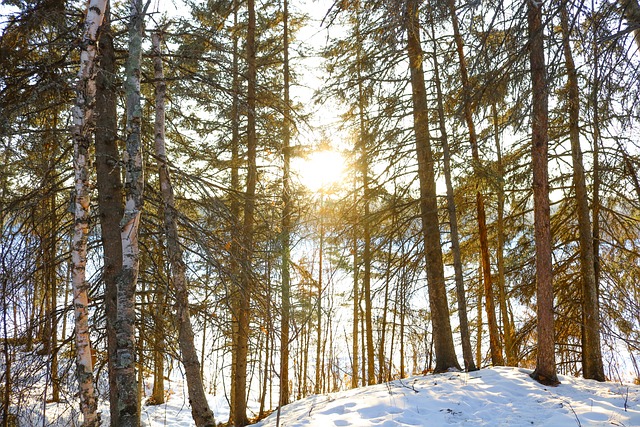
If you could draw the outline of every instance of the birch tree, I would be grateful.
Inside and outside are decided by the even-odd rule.
[[[93,365],[91,357],[91,347],[88,320],[88,284],[86,277],[87,243],[90,217],[90,171],[91,161],[89,155],[96,89],[95,76],[95,60],[97,53],[97,38],[98,30],[103,20],[107,0],[91,0],[88,5],[85,17],[85,26],[80,47],[80,67],[76,89],[77,95],[72,114],[73,118],[72,133],[74,152],[75,195],[74,200],[74,230],[72,240],[72,286],[74,299],[76,358],[76,371],[80,392],[80,406],[83,417],[83,426],[92,427],[100,425],[100,418],[97,412],[97,401],[94,386]]]
[[[144,12],[141,0],[130,0],[129,55],[127,60],[125,85],[126,97],[126,148],[123,161],[125,170],[125,200],[124,213],[121,222],[121,237],[123,257],[117,292],[117,313],[116,330],[117,344],[115,369],[119,396],[119,400],[117,409],[120,426],[124,427],[140,425],[139,395],[135,370],[135,294],[139,268],[139,256],[138,233],[143,203],[144,184],[141,141],[141,122],[142,118],[140,88],[140,75]]]

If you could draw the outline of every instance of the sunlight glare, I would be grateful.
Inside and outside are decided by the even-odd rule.
[[[298,174],[303,185],[313,192],[326,191],[332,186],[340,183],[345,168],[343,156],[338,152],[329,150],[323,150],[312,153],[307,159],[301,161],[298,168]]]

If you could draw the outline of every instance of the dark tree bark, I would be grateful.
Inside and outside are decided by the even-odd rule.
[[[118,392],[115,374],[116,346],[116,336],[115,327],[117,315],[116,301],[117,295],[117,277],[122,268],[122,248],[119,223],[123,215],[123,202],[120,157],[117,145],[117,85],[115,81],[116,63],[110,20],[110,9],[108,5],[104,20],[100,33],[99,45],[98,72],[96,78],[97,89],[96,98],[96,125],[95,140],[98,205],[100,216],[101,236],[104,258],[103,277],[105,289],[104,297],[107,345],[107,364],[109,383],[110,427],[118,427],[118,414],[117,410]]]
[[[532,126],[532,159],[533,179],[536,279],[537,290],[538,346],[536,368],[531,376],[539,382],[548,385],[559,385],[556,370],[554,344],[554,315],[553,301],[554,297],[552,277],[552,247],[550,223],[549,187],[548,172],[548,92],[544,52],[541,2],[537,3],[530,0],[528,4],[528,26],[533,105]]]

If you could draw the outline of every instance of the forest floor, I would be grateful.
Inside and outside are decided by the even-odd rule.
[[[426,426],[432,427],[453,425],[464,426],[545,426],[568,427],[607,426],[640,427],[640,385],[610,382],[603,383],[560,375],[561,384],[556,387],[543,386],[529,378],[530,371],[519,368],[495,367],[470,373],[454,372],[416,376],[383,384],[329,394],[315,395],[287,405],[281,411],[279,423],[277,411],[254,426],[259,427],[326,427],[334,426],[351,427],[377,426],[381,427]],[[184,427],[193,425],[185,387],[181,380],[169,382],[167,403],[154,406],[142,405],[142,425],[149,427],[171,426]],[[76,407],[70,411],[76,414],[71,417],[68,404],[64,407],[47,403],[45,420],[36,409],[25,425],[73,425],[78,422]],[[210,405],[218,422],[226,422],[228,418],[228,406],[222,392],[220,396],[210,396]],[[108,423],[108,407],[104,401],[100,406],[104,426]],[[257,412],[256,402],[250,402],[249,409]]]

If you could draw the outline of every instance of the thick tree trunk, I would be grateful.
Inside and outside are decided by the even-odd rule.
[[[576,197],[579,230],[580,266],[582,289],[582,324],[583,333],[582,352],[583,374],[584,378],[605,381],[600,342],[600,314],[597,287],[594,266],[593,243],[588,197],[582,151],[580,145],[580,133],[579,124],[580,106],[578,78],[572,54],[569,38],[570,33],[566,5],[561,4],[561,25],[563,36],[562,41],[567,71],[567,78],[569,121],[569,130],[573,167],[573,179]]]
[[[88,3],[85,19],[85,27],[81,45],[80,64],[77,86],[77,97],[73,112],[72,134],[74,149],[75,194],[74,207],[74,231],[72,241],[72,284],[74,300],[76,359],[76,370],[80,393],[80,407],[83,418],[83,426],[94,427],[100,426],[100,418],[97,412],[97,398],[94,387],[93,365],[91,355],[91,348],[88,319],[88,291],[89,285],[86,278],[87,244],[90,216],[90,164],[89,149],[91,141],[91,132],[93,125],[93,110],[95,106],[95,60],[97,53],[97,33],[103,19],[107,0],[92,0]]]
[[[436,360],[435,372],[444,372],[450,369],[460,369],[456,356],[451,329],[445,283],[440,236],[435,180],[435,174],[428,123],[428,114],[426,92],[423,68],[423,56],[420,40],[418,0],[409,0],[407,30],[408,44],[407,48],[410,66],[412,93],[414,126],[420,187],[420,204],[426,260],[427,276]]]
[[[553,301],[554,297],[552,275],[552,247],[550,223],[549,187],[548,172],[548,90],[546,78],[546,68],[544,55],[543,32],[541,3],[536,3],[530,0],[528,4],[528,27],[533,104],[532,127],[532,159],[533,179],[536,279],[537,290],[538,346],[536,368],[531,377],[546,385],[559,385],[556,370],[554,344],[554,324]]]
[[[433,52],[434,70],[434,79],[436,87],[439,123],[443,151],[444,173],[447,195],[447,208],[450,227],[451,243],[451,249],[453,257],[454,274],[456,289],[459,323],[464,362],[466,371],[473,371],[477,370],[473,356],[467,312],[465,289],[464,285],[462,263],[455,198],[451,176],[451,156],[449,148],[447,130],[445,122],[445,116],[443,99],[437,53],[435,47]],[[435,40],[435,32],[432,21],[432,35]]]
[[[194,335],[189,312],[188,289],[183,251],[180,245],[176,218],[177,214],[173,189],[165,147],[165,102],[166,90],[161,53],[161,35],[155,32],[152,36],[152,42],[154,57],[154,74],[156,82],[155,107],[155,150],[159,171],[159,181],[163,203],[162,207],[167,244],[167,253],[171,270],[171,279],[176,295],[176,310],[175,317],[178,324],[178,342],[187,381],[188,395],[193,418],[196,426],[209,427],[215,427],[214,416],[208,405],[200,371],[200,363],[194,341]]]
[[[118,391],[115,374],[116,348],[116,329],[117,309],[116,304],[118,275],[122,268],[122,248],[119,223],[123,215],[123,203],[120,158],[117,145],[117,88],[115,80],[116,71],[115,56],[110,21],[110,7],[107,8],[99,39],[100,54],[98,59],[99,67],[96,79],[97,86],[96,103],[96,126],[95,139],[98,206],[100,214],[101,236],[104,257],[103,276],[105,288],[104,296],[107,345],[107,363],[109,382],[110,427],[118,427],[117,409]]]
[[[486,302],[487,319],[489,328],[490,346],[491,357],[493,365],[504,365],[504,361],[495,312],[493,287],[491,277],[491,267],[488,243],[484,197],[479,189],[479,183],[476,181],[476,206],[478,227]],[[473,161],[472,162],[476,180],[480,179],[479,170],[481,166],[472,108],[471,101],[471,90],[463,47],[462,37],[459,30],[458,20],[455,8],[455,0],[448,0],[448,4],[453,27],[462,85],[463,97],[463,106],[465,119],[468,129]]]
[[[144,183],[141,138],[141,105],[140,84],[143,28],[144,14],[141,0],[131,0],[130,7],[129,38],[129,56],[127,60],[125,85],[126,99],[126,149],[124,155],[125,179],[125,203],[121,226],[121,237],[123,258],[121,274],[118,279],[117,300],[117,320],[116,325],[117,347],[115,368],[118,391],[118,418],[121,427],[140,426],[139,398],[135,368],[136,361],[135,320],[135,299],[140,260],[139,256],[138,233],[143,204]]]

